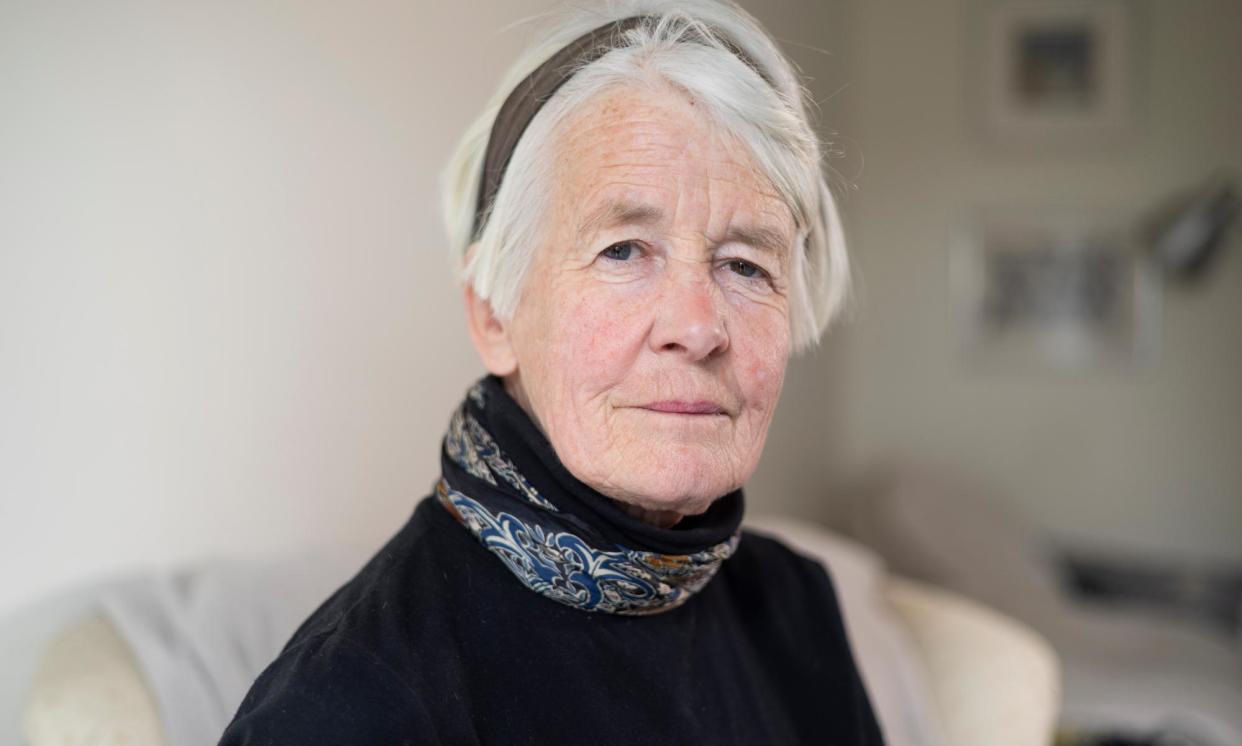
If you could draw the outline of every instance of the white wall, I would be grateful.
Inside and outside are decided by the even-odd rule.
[[[984,375],[965,368],[955,355],[947,283],[949,226],[961,209],[977,205],[1067,204],[1139,210],[1223,167],[1242,176],[1242,5],[1232,0],[1151,2],[1145,66],[1147,111],[1133,139],[1069,152],[1021,152],[982,146],[966,128],[969,1],[901,2],[850,2],[853,78],[844,103],[866,163],[850,213],[852,244],[866,290],[857,321],[847,331],[838,411],[844,464],[856,469],[881,460],[932,462],[962,468],[995,486],[997,494],[1062,539],[1144,551],[1242,559],[1242,242],[1237,234],[1204,287],[1165,295],[1161,351],[1154,364],[1136,370],[1064,375]]]
[[[451,146],[523,44],[523,32],[499,33],[502,26],[548,6],[536,0],[453,3],[395,0],[250,2],[6,0],[0,3],[0,526],[0,611],[75,581],[216,554],[264,554],[307,543],[340,543],[371,550],[398,528],[438,474],[438,444],[450,410],[481,369],[469,344],[444,252],[435,180]],[[802,44],[815,44],[823,12],[813,0],[780,0],[755,9],[778,33]],[[824,54],[797,47],[795,55],[811,67],[827,63]]]
[[[785,513],[823,521],[831,517],[833,496],[839,491],[845,466],[840,462],[844,440],[841,400],[845,395],[843,369],[851,313],[846,314],[826,333],[818,347],[790,361],[780,401],[765,446],[762,461],[746,488],[748,511]],[[828,158],[829,182],[841,208],[848,213],[857,195],[851,186],[857,174],[858,146],[852,134],[855,129],[847,101],[854,82],[851,25],[853,8],[840,0],[815,0],[799,10],[792,1],[786,13],[773,13],[773,3],[758,9],[774,36],[783,41],[787,52],[808,79],[808,85],[817,106],[821,138],[833,154]]]
[[[0,608],[77,578],[217,553],[268,553],[302,542],[342,542],[373,547],[398,527],[438,473],[438,440],[452,406],[481,368],[469,346],[445,255],[436,199],[436,175],[454,139],[478,109],[521,42],[519,34],[487,37],[501,25],[543,5],[509,0],[471,6],[434,2],[77,2],[33,0],[0,3],[0,506]]]

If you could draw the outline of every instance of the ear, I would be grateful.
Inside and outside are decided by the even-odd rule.
[[[468,329],[474,346],[488,371],[500,377],[506,377],[517,370],[517,361],[510,340],[506,324],[495,315],[490,301],[479,297],[471,284],[467,281],[464,285],[464,298]]]

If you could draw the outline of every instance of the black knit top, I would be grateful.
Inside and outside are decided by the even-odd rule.
[[[253,685],[220,742],[228,746],[268,744],[741,744],[882,744],[881,735],[851,654],[832,584],[822,566],[773,540],[748,531],[711,581],[679,607],[646,616],[628,616],[574,608],[529,589],[433,496],[420,501],[411,518],[357,574],[313,613]],[[654,528],[629,517],[606,498],[570,476],[540,432],[495,379],[487,379],[483,423],[529,482],[577,524],[591,527],[593,540],[661,551],[711,545],[736,530],[743,502],[740,490],[671,529]],[[498,486],[455,473],[466,491],[502,490]]]

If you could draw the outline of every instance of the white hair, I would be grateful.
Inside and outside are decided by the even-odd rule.
[[[553,158],[548,156],[558,124],[593,97],[621,85],[650,86],[661,81],[680,89],[701,103],[714,125],[743,143],[791,210],[798,232],[790,267],[790,333],[795,352],[813,345],[844,303],[850,287],[849,263],[839,213],[824,177],[821,146],[810,121],[811,99],[792,65],[753,17],[728,0],[609,0],[596,7],[576,7],[553,16],[551,33],[517,59],[479,118],[468,128],[442,175],[444,217],[460,278],[503,319],[511,318],[519,300],[523,280],[540,243]],[[515,146],[480,236],[473,236],[483,160],[492,126],[506,97],[530,72],[578,37],[606,23],[642,15],[648,19],[613,38],[611,51],[575,72],[537,113]],[[477,245],[467,261],[466,250],[477,239]],[[745,60],[729,47],[742,50]]]

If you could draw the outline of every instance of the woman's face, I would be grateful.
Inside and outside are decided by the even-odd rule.
[[[537,250],[513,318],[504,325],[514,369],[501,372],[511,393],[538,422],[569,472],[606,495],[665,517],[701,513],[715,499],[742,485],[756,467],[781,387],[789,350],[789,263],[796,229],[789,209],[743,147],[715,131],[687,97],[670,88],[654,92],[620,88],[595,98],[560,129],[544,242]]]

